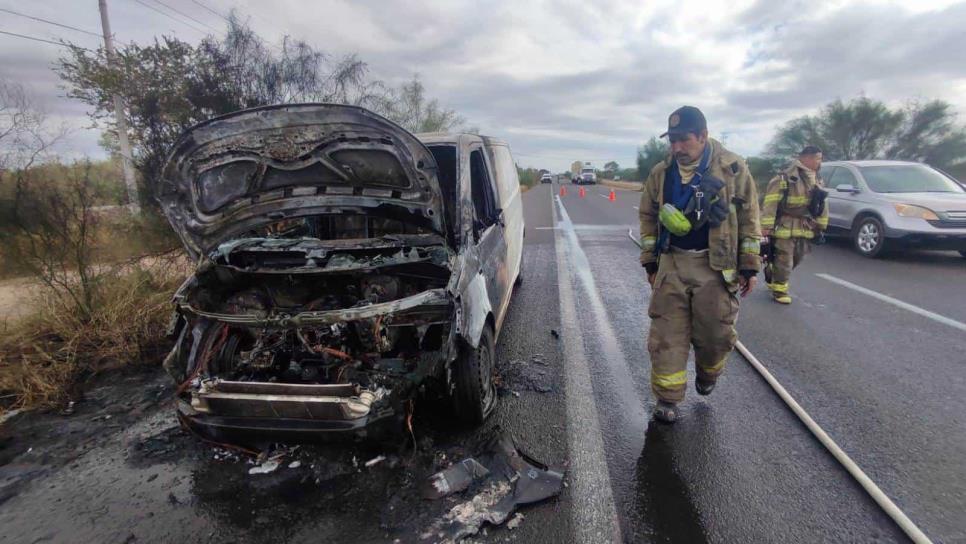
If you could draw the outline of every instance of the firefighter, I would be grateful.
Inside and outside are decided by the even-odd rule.
[[[765,276],[774,301],[783,304],[791,304],[792,299],[789,293],[789,281],[792,270],[799,265],[810,250],[810,244],[813,239],[821,240],[828,225],[827,194],[818,173],[822,160],[822,152],[818,147],[809,145],[803,148],[791,165],[769,182],[763,201],[761,220],[763,242],[771,246],[765,248]]]
[[[644,185],[639,211],[642,253],[640,259],[652,289],[649,311],[651,322],[648,345],[651,362],[651,387],[658,400],[653,414],[660,422],[673,423],[678,416],[677,404],[683,400],[686,387],[686,366],[690,348],[694,348],[697,376],[695,386],[699,394],[708,395],[713,390],[738,337],[735,328],[739,305],[738,293],[744,298],[755,287],[760,263],[758,199],[755,184],[744,161],[708,136],[706,119],[699,109],[685,105],[669,115],[667,135],[672,153],[652,169]]]

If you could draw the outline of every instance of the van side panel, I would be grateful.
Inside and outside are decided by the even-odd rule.
[[[512,285],[519,273],[522,260],[522,252],[524,232],[524,224],[521,195],[517,170],[508,146],[501,144],[492,144],[486,146],[495,171],[500,204],[504,215],[507,250],[507,268],[511,273],[510,284]]]

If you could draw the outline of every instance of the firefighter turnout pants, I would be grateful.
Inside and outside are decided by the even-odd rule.
[[[675,404],[684,399],[686,386],[686,368],[690,348],[694,347],[697,374],[703,381],[715,381],[724,369],[727,359],[737,340],[735,325],[739,306],[735,285],[730,290],[721,272],[711,269],[707,250],[698,252],[682,250],[672,248],[661,256],[653,287],[649,310],[651,321],[648,343],[651,365],[651,387],[658,399]]]
[[[793,269],[799,266],[811,249],[809,239],[798,237],[783,239],[773,239],[769,241],[773,244],[773,261],[769,264],[770,270],[771,282],[768,286],[774,295],[783,295],[788,293],[790,277]]]

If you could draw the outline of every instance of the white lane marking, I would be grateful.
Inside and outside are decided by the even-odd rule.
[[[569,226],[578,231],[604,231],[615,230],[622,231],[630,227],[629,225],[616,225],[612,224],[610,225],[588,224],[573,224]],[[556,227],[559,229],[563,227]]]
[[[562,229],[555,232],[555,241],[561,320],[561,333],[563,340],[568,449],[571,461],[570,479],[573,485],[573,529],[575,541],[580,543],[623,542],[604,449],[604,445],[591,378],[582,340],[582,331],[577,327],[578,320],[567,252],[570,246]],[[563,226],[570,223],[559,197],[555,197],[564,218]],[[557,208],[553,206],[553,219],[557,220]]]
[[[606,199],[609,198],[609,195],[599,194],[597,195],[599,196]]]
[[[960,330],[966,332],[966,324],[902,301],[878,292],[830,275],[821,273],[815,275],[826,280],[854,290],[898,307]]]
[[[638,210],[639,210],[639,207],[637,206],[633,206],[633,209]]]
[[[556,227],[535,227],[535,230],[555,230],[558,228]]]

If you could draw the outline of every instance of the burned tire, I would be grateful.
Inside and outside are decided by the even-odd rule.
[[[463,424],[475,426],[481,424],[492,411],[495,406],[497,397],[493,375],[495,368],[495,354],[493,333],[488,325],[483,330],[478,347],[474,349],[467,345],[463,346],[452,370],[453,388],[452,392],[455,417]]]

